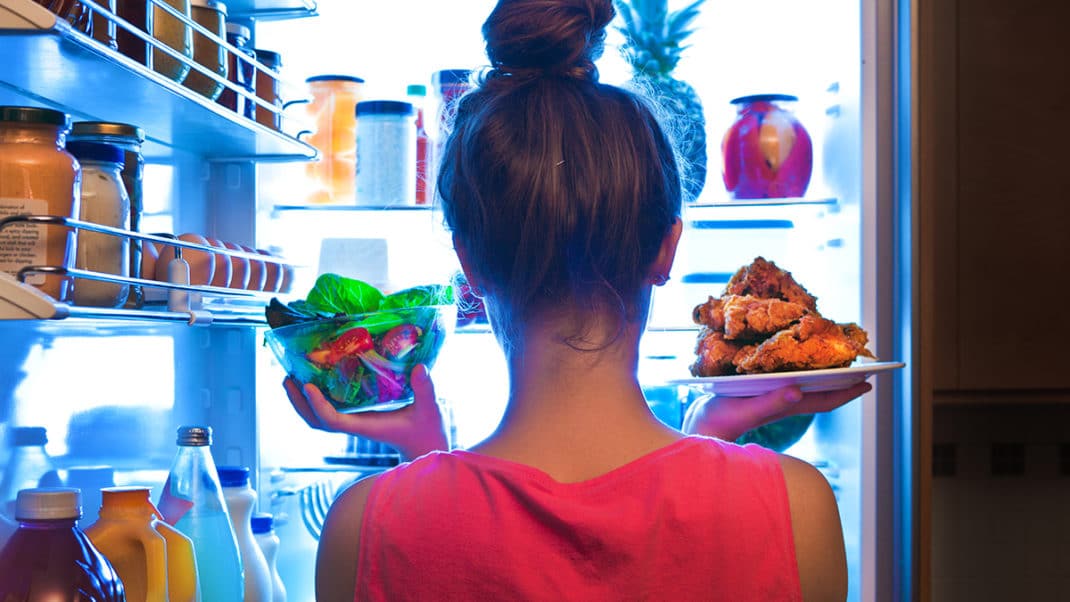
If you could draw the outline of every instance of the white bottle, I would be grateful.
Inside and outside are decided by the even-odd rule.
[[[252,518],[252,528],[255,538],[265,557],[272,579],[272,602],[286,602],[286,592],[284,584],[277,570],[277,553],[280,541],[273,528],[273,515],[265,513],[255,513]]]
[[[218,469],[222,490],[240,553],[244,575],[244,602],[272,602],[272,583],[271,574],[265,557],[252,532],[251,519],[257,499],[256,493],[249,484],[249,469],[244,467],[223,467]]]

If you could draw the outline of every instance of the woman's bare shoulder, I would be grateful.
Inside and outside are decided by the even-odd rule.
[[[353,483],[337,496],[330,508],[321,533],[316,562],[316,588],[317,600],[324,602],[342,601],[350,602],[354,599],[359,556],[361,527],[365,509],[371,489],[378,475],[371,475]]]
[[[837,503],[831,487],[823,474],[810,464],[796,458],[782,454],[778,457],[783,472],[788,495],[797,562],[804,600],[845,600],[847,595],[847,570],[843,536]]]

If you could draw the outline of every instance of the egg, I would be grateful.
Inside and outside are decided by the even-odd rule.
[[[213,281],[215,268],[214,253],[194,249],[182,248],[181,257],[189,264],[190,284],[195,285],[207,285]],[[161,250],[155,268],[156,280],[167,281],[168,265],[175,256],[174,247],[165,244]],[[180,241],[209,246],[207,239],[201,235],[189,233],[184,233],[178,237]]]
[[[146,280],[154,280],[156,265],[158,261],[159,251],[157,246],[151,241],[144,240],[140,242],[142,249],[140,272],[139,277]]]
[[[293,282],[295,275],[295,268],[289,264],[282,264],[283,278],[279,290],[282,293],[288,293],[291,291]]]
[[[215,272],[211,284],[216,287],[230,287],[234,269],[231,258],[224,254],[214,252],[213,256]],[[216,238],[207,238],[208,244],[215,248],[224,248],[224,243]]]
[[[248,288],[250,277],[250,263],[248,258],[228,255],[232,269],[232,273],[229,287],[237,289],[244,289]],[[221,240],[222,248],[235,251],[242,251],[243,249],[238,245],[234,243]]]
[[[265,262],[254,259],[250,259],[250,275],[249,282],[246,288],[249,290],[260,291],[264,291],[267,278],[267,272]],[[245,245],[239,245],[243,251],[253,254],[257,254],[256,250],[249,246]]]
[[[279,292],[282,283],[283,273],[280,264],[273,261],[265,261],[266,281],[264,291],[271,292]],[[269,257],[275,257],[269,252],[262,249],[257,249],[256,252]]]

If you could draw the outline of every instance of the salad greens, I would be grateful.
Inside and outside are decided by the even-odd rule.
[[[386,310],[454,304],[453,286],[434,284],[417,286],[386,295],[372,285],[362,281],[334,274],[328,273],[320,275],[304,301],[295,301],[285,305],[277,299],[272,299],[265,312],[269,326],[276,328],[292,324],[339,316],[362,314]],[[380,317],[384,322],[379,328],[384,331],[400,323],[389,317]]]

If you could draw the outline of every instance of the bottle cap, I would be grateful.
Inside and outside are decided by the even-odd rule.
[[[217,470],[220,481],[221,487],[243,487],[249,485],[249,477],[250,471],[248,467],[228,466],[220,466]]]
[[[183,426],[178,428],[177,445],[182,446],[210,446],[212,443],[212,429],[208,426]]]
[[[84,137],[97,136],[105,136],[119,138],[126,138],[141,144],[145,141],[145,134],[142,128],[129,124],[114,122],[90,121],[80,121],[73,124],[68,139],[72,140]]]
[[[223,17],[227,15],[227,7],[225,3],[220,0],[190,0],[191,7],[205,8],[222,13]]]
[[[43,427],[15,427],[12,432],[12,444],[17,447],[22,446],[37,446],[47,444],[47,430]]]
[[[24,489],[18,492],[16,502],[15,519],[22,520],[77,519],[81,517],[81,507],[80,490],[75,488],[59,487],[43,488]]]
[[[91,161],[115,163],[121,166],[124,164],[124,153],[119,147],[109,144],[85,141],[71,141],[66,144],[67,151],[81,161]]]
[[[406,96],[426,96],[427,92],[427,87],[422,84],[409,84],[406,89]]]
[[[409,116],[415,114],[415,109],[413,104],[401,101],[383,100],[370,100],[357,103],[355,111],[356,116],[377,114],[382,115],[392,115]]]
[[[8,106],[0,106],[0,122],[14,122],[60,126],[66,131],[70,126],[70,119],[66,113],[49,109],[34,107]]]
[[[268,533],[273,530],[273,516],[268,513],[255,513],[251,518],[252,533],[257,534]]]
[[[249,27],[238,23],[228,22],[226,25],[226,34],[234,35],[243,38],[247,41],[251,36],[251,31]]]
[[[336,74],[324,74],[313,76],[306,78],[306,83],[310,83],[324,81],[344,81],[356,83],[364,83],[365,79],[355,76]]]

